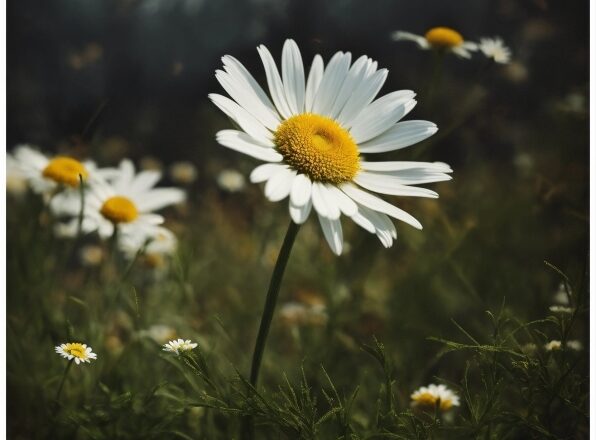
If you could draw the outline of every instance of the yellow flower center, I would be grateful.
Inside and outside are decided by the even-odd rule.
[[[274,135],[274,141],[278,151],[282,154],[286,163],[299,172],[306,175],[315,181],[327,182],[336,184],[352,180],[359,169],[359,152],[356,144],[349,133],[336,122],[330,118],[310,113],[298,114],[280,123]]]
[[[86,359],[87,355],[86,350],[81,343],[67,343],[65,348],[64,351],[69,354],[80,359]]]
[[[430,45],[436,48],[451,48],[459,46],[464,42],[462,35],[458,32],[450,28],[444,27],[436,27],[429,30],[425,35],[426,39]]]
[[[434,408],[437,403],[438,397],[430,393],[423,393],[419,395],[414,399],[416,404],[423,407]],[[442,411],[447,411],[452,407],[452,403],[451,399],[441,399],[439,406]]]
[[[84,181],[88,176],[88,172],[82,163],[72,158],[64,156],[57,156],[51,160],[43,170],[42,175],[46,178],[52,179],[58,183],[74,187],[78,187],[81,175]]]
[[[107,199],[103,204],[100,211],[103,216],[114,223],[128,223],[134,221],[138,216],[138,211],[134,203],[128,198],[121,196],[115,196]]]

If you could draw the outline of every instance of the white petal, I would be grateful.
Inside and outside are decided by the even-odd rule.
[[[306,88],[305,101],[305,112],[311,112],[314,100],[324,73],[324,64],[321,56],[317,54],[314,58],[310,69]]]
[[[339,219],[333,220],[324,217],[320,215],[318,217],[325,237],[331,249],[334,254],[339,256],[342,252],[343,242],[343,234],[341,224]]]
[[[217,133],[216,138],[219,143],[224,146],[261,160],[271,162],[281,162],[283,158],[282,155],[275,151],[274,149],[260,145],[250,136],[243,132],[235,130],[223,130]]]
[[[335,185],[326,185],[329,192],[333,194],[340,209],[343,214],[349,217],[351,217],[358,212],[358,208],[356,203],[349,197],[339,189]]]
[[[239,74],[233,75],[225,71],[218,70],[216,73],[216,78],[232,99],[249,112],[271,130],[275,130],[279,124],[280,120],[272,104],[266,103],[270,100],[266,96],[260,97],[260,93],[264,93],[252,76],[250,81]],[[254,83],[258,90],[250,86],[250,83]],[[229,70],[235,71],[233,68]]]
[[[301,224],[305,222],[309,215],[311,211],[312,205],[312,201],[309,199],[305,204],[299,207],[290,202],[289,209],[290,215],[293,221],[297,224]]]
[[[143,194],[141,199],[134,200],[137,206],[138,210],[145,213],[160,209],[173,204],[179,203],[184,200],[186,196],[184,191],[177,188],[157,188],[159,189],[154,189]]]
[[[322,115],[329,115],[338,93],[348,73],[351,57],[350,53],[337,52],[330,61],[325,71],[317,92],[313,106],[313,112]]]
[[[405,222],[418,229],[422,229],[422,225],[412,216],[404,211],[365,191],[361,190],[352,184],[346,183],[339,188],[359,204],[374,210],[388,215],[392,217]]]
[[[329,192],[325,184],[318,182],[313,182],[312,187],[312,197],[313,205],[318,214],[329,219],[337,219],[340,215],[340,211],[338,203],[333,194]]]
[[[135,176],[130,186],[127,191],[127,194],[131,194],[140,193],[148,190],[154,187],[161,178],[161,172],[153,170],[146,170],[142,171]]]
[[[399,171],[411,169],[421,169],[443,173],[449,173],[453,171],[448,164],[441,162],[426,162],[404,161],[391,161],[371,162],[361,161],[360,164],[363,169],[368,171],[385,172]]]
[[[415,168],[411,169],[407,169],[380,173],[373,173],[382,176],[392,180],[393,183],[407,185],[416,185],[450,180],[453,178],[448,174],[422,168]]]
[[[337,120],[345,127],[350,128],[357,120],[357,118],[367,106],[371,103],[378,93],[386,80],[388,73],[387,69],[382,69],[378,71],[374,71],[375,67],[375,63],[370,62],[367,67],[367,75],[358,88],[353,93],[344,106]]]
[[[298,174],[294,180],[293,183],[290,195],[292,205],[299,207],[303,206],[310,201],[312,185],[311,181],[306,175],[302,174]]]
[[[265,69],[269,90],[274,103],[278,111],[284,119],[291,117],[292,113],[285,96],[284,87],[274,60],[268,49],[264,45],[260,45],[257,49]],[[276,126],[272,129],[275,130]]]
[[[355,89],[361,84],[366,74],[368,58],[364,56],[359,57],[350,69],[342,86],[338,93],[330,113],[330,117],[336,119],[339,114],[348,100],[353,94]]]
[[[292,183],[296,175],[296,171],[289,168],[283,168],[274,174],[267,182],[265,186],[265,195],[270,201],[274,202],[279,201],[288,196],[292,187]]]
[[[397,31],[391,34],[394,41],[398,41],[403,40],[416,42],[421,48],[426,49],[430,48],[429,44],[425,37],[421,36],[408,32],[401,31]]]
[[[282,52],[282,75],[284,88],[285,92],[286,100],[293,114],[304,113],[305,87],[305,78],[302,58],[298,47],[294,40],[288,39],[285,43]]]
[[[128,159],[123,159],[119,165],[119,171],[118,175],[112,185],[116,192],[123,192],[130,187],[134,178],[135,172],[135,168],[132,162]]]
[[[271,164],[267,163],[269,164],[264,164],[260,165],[253,170],[250,175],[250,181],[253,183],[258,183],[266,181],[274,174],[281,169],[288,167],[286,165],[276,164]]]
[[[212,101],[216,105],[229,117],[235,122],[248,134],[261,144],[272,147],[274,146],[272,133],[259,121],[255,117],[242,107],[232,100],[221,95],[215,94],[209,94],[208,96]]]
[[[359,150],[363,153],[379,153],[396,150],[410,146],[426,139],[436,133],[438,129],[434,123],[427,121],[410,120],[397,123],[391,128],[375,138],[361,144],[359,144]]]
[[[26,145],[20,145],[16,147],[14,152],[14,156],[19,163],[20,167],[29,167],[41,170],[47,166],[49,159],[39,151]]]
[[[369,190],[384,194],[399,196],[408,196],[434,198],[438,198],[438,194],[430,189],[409,186],[397,183],[395,177],[365,172],[360,172],[353,180],[359,185]]]
[[[350,133],[357,143],[361,143],[373,138],[383,133],[389,129],[415,106],[416,102],[413,98],[415,92],[405,90],[390,93],[378,99],[365,108],[358,117],[357,120],[350,130]]]

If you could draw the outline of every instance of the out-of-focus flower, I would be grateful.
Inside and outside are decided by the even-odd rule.
[[[556,351],[561,349],[562,345],[561,341],[559,340],[552,340],[545,344],[545,349],[548,351]]]
[[[246,182],[245,177],[239,172],[235,170],[231,169],[225,169],[220,172],[217,177],[217,183],[220,188],[225,191],[233,193],[238,192],[244,189]]]
[[[391,34],[394,41],[412,41],[418,44],[421,49],[427,50],[431,49],[450,52],[462,58],[471,58],[471,52],[475,51],[479,48],[476,43],[464,40],[463,36],[455,30],[447,27],[434,27],[427,31],[424,36],[414,34],[409,32],[401,31],[396,31]]]
[[[15,150],[13,157],[8,164],[10,168],[9,172],[17,172],[22,174],[26,179],[29,185],[33,191],[39,194],[49,194],[60,188],[78,188],[81,176],[85,183],[89,180],[90,173],[96,171],[95,165],[91,161],[82,162],[74,158],[67,156],[60,156],[48,157],[36,149],[28,145],[18,145]]]
[[[224,70],[216,71],[216,78],[234,100],[213,93],[209,98],[242,129],[217,132],[217,141],[224,146],[265,162],[254,169],[250,176],[252,183],[266,182],[264,192],[268,199],[274,202],[289,198],[289,214],[296,224],[305,223],[313,206],[326,239],[333,253],[340,255],[343,249],[343,234],[340,217],[344,214],[370,233],[376,234],[384,247],[390,247],[398,234],[390,217],[403,221],[418,229],[423,227],[413,216],[367,191],[397,196],[438,197],[436,192],[415,185],[450,180],[451,169],[446,163],[412,162],[370,162],[362,160],[362,155],[398,150],[426,139],[437,131],[436,125],[427,121],[399,121],[415,107],[414,92],[407,90],[393,92],[373,101],[387,77],[386,69],[377,70],[377,63],[364,55],[351,64],[351,53],[338,52],[332,58],[326,68],[320,55],[315,56],[307,78],[299,49],[294,40],[286,40],[282,51],[281,76],[268,49],[262,45],[257,49],[264,64],[272,102],[241,62],[230,56],[223,56]]]
[[[527,153],[519,153],[514,156],[513,161],[514,166],[518,169],[520,173],[525,175],[529,175],[534,168],[535,164],[535,160],[534,160],[533,156]]]
[[[511,59],[511,51],[505,44],[502,38],[498,37],[492,38],[481,38],[478,46],[480,50],[487,58],[492,59],[495,63],[504,64],[508,64]]]
[[[152,156],[145,156],[140,159],[139,163],[139,167],[141,170],[162,171],[163,169],[163,163],[158,159]]]
[[[19,168],[15,158],[10,153],[6,153],[6,187],[7,193],[19,198],[23,196],[27,192],[28,186],[27,179],[24,173]]]
[[[556,108],[560,111],[573,114],[582,115],[586,113],[588,108],[587,97],[583,94],[575,92],[569,93],[563,98],[556,103]]]
[[[578,340],[568,340],[565,346],[573,350],[577,351],[581,351],[583,348],[583,344]]]
[[[573,308],[565,306],[559,305],[553,305],[549,307],[549,310],[554,313],[561,314],[572,314],[574,310]]]
[[[512,61],[503,68],[502,73],[504,77],[513,83],[518,84],[525,82],[529,78],[529,73],[527,67],[522,63],[518,61]]]
[[[138,242],[142,237],[151,238],[157,225],[162,224],[165,218],[153,212],[168,206],[182,201],[186,198],[183,190],[176,188],[153,188],[161,177],[161,173],[157,171],[142,171],[137,174],[131,161],[123,159],[118,170],[109,179],[97,179],[90,184],[85,196],[84,216],[82,224],[82,232],[86,233],[97,231],[102,238],[107,238],[112,236],[117,227],[119,240],[127,241],[130,237]],[[80,198],[69,194],[58,194],[52,202],[56,206],[55,210],[67,215],[74,217],[70,222],[62,225],[62,233],[75,235],[78,228],[78,216],[81,209]]]
[[[161,226],[155,226],[146,229],[142,229],[138,231],[134,231],[122,237],[119,243],[119,247],[126,257],[130,259],[134,258],[137,253],[144,247],[143,255],[155,255],[164,256],[173,254],[177,248],[177,240],[173,232],[166,228]]]
[[[413,406],[420,407],[427,409],[433,410],[438,404],[441,411],[446,411],[450,409],[454,406],[459,406],[460,404],[458,395],[441,383],[440,385],[431,384],[426,387],[422,387],[415,391],[411,396]]]
[[[553,301],[558,304],[568,306],[569,304],[569,295],[568,295],[566,286],[564,282],[561,282],[558,287],[557,291],[554,296]]]
[[[522,352],[528,355],[532,354],[536,352],[538,348],[536,344],[534,343],[525,343],[521,348]]]
[[[317,305],[309,306],[301,303],[293,302],[289,302],[284,304],[280,307],[279,314],[280,317],[285,324],[289,326],[301,326],[305,325],[320,326],[327,324],[328,317],[325,306],[321,305]]]
[[[149,337],[157,343],[162,345],[176,337],[176,330],[170,326],[159,324],[150,326],[147,330],[142,331],[141,334],[143,336]]]
[[[180,184],[187,185],[193,183],[197,179],[198,173],[196,167],[191,162],[185,161],[179,161],[181,162],[176,162],[170,165],[169,170],[169,175],[173,182]]]
[[[79,257],[82,265],[89,267],[97,266],[101,264],[104,258],[104,250],[101,246],[97,245],[85,245],[80,249],[79,253]]]
[[[55,351],[63,357],[69,360],[73,360],[77,365],[83,362],[90,363],[91,360],[95,360],[98,356],[92,352],[92,348],[84,344],[76,342],[70,343],[65,343],[55,347]]]
[[[194,343],[190,340],[176,339],[178,340],[172,340],[167,343],[163,345],[163,350],[169,352],[179,355],[185,352],[190,351],[197,347],[198,343]]]

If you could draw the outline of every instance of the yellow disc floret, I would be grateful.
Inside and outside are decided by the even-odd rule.
[[[446,27],[435,27],[426,32],[425,37],[430,45],[436,48],[451,48],[459,46],[464,42],[462,35],[458,32],[450,28]]]
[[[103,204],[100,211],[103,216],[114,223],[128,223],[134,221],[138,216],[138,211],[134,203],[128,198],[121,196],[114,196],[107,199]]]
[[[415,404],[421,407],[430,408],[434,408],[437,404],[439,400],[439,407],[442,411],[446,411],[450,409],[453,405],[451,399],[442,399],[434,394],[429,392],[424,392],[417,395],[414,399]]]
[[[88,176],[88,172],[82,163],[72,158],[64,156],[57,156],[51,160],[43,170],[42,175],[46,178],[54,180],[55,182],[73,187],[78,187],[81,175],[84,181]]]
[[[306,175],[314,181],[327,182],[337,184],[352,180],[359,169],[359,152],[356,144],[347,130],[330,118],[310,113],[298,114],[281,123],[274,135],[274,141],[278,151],[282,154],[286,163],[297,171]]]
[[[85,347],[80,343],[68,343],[66,344],[65,345],[64,352],[82,360],[86,360],[87,358],[87,352]]]

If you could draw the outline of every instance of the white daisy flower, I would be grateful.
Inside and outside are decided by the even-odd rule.
[[[194,343],[190,340],[176,339],[178,340],[172,340],[167,343],[163,345],[163,350],[169,352],[174,353],[178,355],[182,354],[183,352],[190,351],[197,347],[198,343]]]
[[[422,387],[417,390],[411,395],[412,403],[415,406],[423,407],[431,409],[435,407],[438,403],[441,410],[446,411],[455,406],[459,406],[460,404],[458,395],[441,383],[440,385],[431,384],[426,387]]]
[[[424,36],[417,35],[409,32],[401,31],[396,31],[391,34],[394,41],[412,41],[418,44],[421,49],[427,50],[431,49],[450,52],[462,58],[471,58],[471,52],[478,50],[478,46],[476,43],[464,40],[463,36],[455,30],[447,27],[434,27],[427,31]]]
[[[572,314],[574,310],[573,308],[565,306],[559,305],[553,305],[549,307],[549,310],[554,313],[561,314]]]
[[[86,233],[97,231],[102,238],[107,238],[113,235],[115,228],[118,228],[119,240],[126,240],[132,235],[136,241],[140,237],[151,238],[156,226],[164,222],[164,217],[152,212],[185,200],[185,192],[176,188],[153,188],[162,176],[160,171],[148,170],[135,173],[135,168],[130,160],[123,160],[120,164],[119,169],[108,179],[95,179],[88,187],[85,196],[84,218],[82,224],[82,231]],[[70,222],[59,225],[58,232],[63,235],[75,235],[78,227],[78,214],[80,210],[80,198],[72,194],[59,194],[51,201],[56,212],[74,217]]]
[[[171,255],[177,250],[177,239],[173,232],[166,228],[161,226],[144,229],[140,231],[132,232],[122,237],[118,244],[120,249],[127,258],[131,259],[145,246],[143,253],[146,255],[158,255],[160,256]]]
[[[28,187],[28,182],[25,174],[21,170],[17,161],[10,153],[6,153],[6,189],[7,193],[12,195],[17,198],[20,198],[26,194]]]
[[[494,62],[502,64],[508,64],[511,59],[511,51],[504,43],[503,39],[499,37],[492,38],[481,38],[478,47],[481,52],[488,58],[493,60]]]
[[[111,171],[108,169],[99,171],[93,162],[89,161],[82,162],[72,157],[60,155],[49,157],[45,155],[38,150],[28,145],[18,145],[15,150],[11,160],[7,162],[8,166],[14,170],[21,173],[27,180],[31,188],[35,193],[48,195],[61,188],[78,188],[81,175],[84,181],[88,181],[91,173],[95,175],[102,175]]]
[[[562,345],[561,341],[559,340],[552,340],[545,344],[545,349],[548,351],[556,351],[561,349]]]
[[[55,346],[55,351],[63,357],[69,360],[73,360],[77,365],[82,362],[90,363],[91,360],[95,360],[98,356],[92,352],[92,348],[84,344],[76,342],[71,343],[64,343],[59,346]]]
[[[240,191],[246,186],[245,177],[241,173],[235,170],[231,169],[224,169],[218,174],[217,179],[217,183],[219,187],[225,191],[233,193]]]
[[[325,68],[321,55],[315,56],[309,73],[306,77],[300,52],[294,40],[287,40],[283,46],[281,76],[268,49],[262,45],[257,48],[265,68],[271,100],[241,63],[231,56],[223,56],[224,69],[216,72],[217,79],[233,100],[218,94],[209,95],[210,99],[242,129],[217,132],[218,143],[267,163],[254,169],[250,176],[252,183],[265,182],[264,195],[271,201],[279,201],[289,197],[290,216],[297,225],[305,222],[314,206],[326,239],[335,255],[341,254],[343,243],[340,215],[344,214],[366,230],[377,235],[385,247],[390,247],[396,237],[396,230],[389,217],[401,220],[419,229],[421,225],[414,217],[367,191],[400,196],[439,197],[434,191],[412,185],[450,180],[451,167],[443,163],[411,162],[366,162],[360,154],[379,153],[405,148],[429,137],[437,131],[436,124],[426,121],[397,122],[415,107],[414,92],[407,90],[396,91],[374,100],[387,76],[387,69],[377,70],[377,63],[364,55],[351,64],[351,53],[337,52]]]

